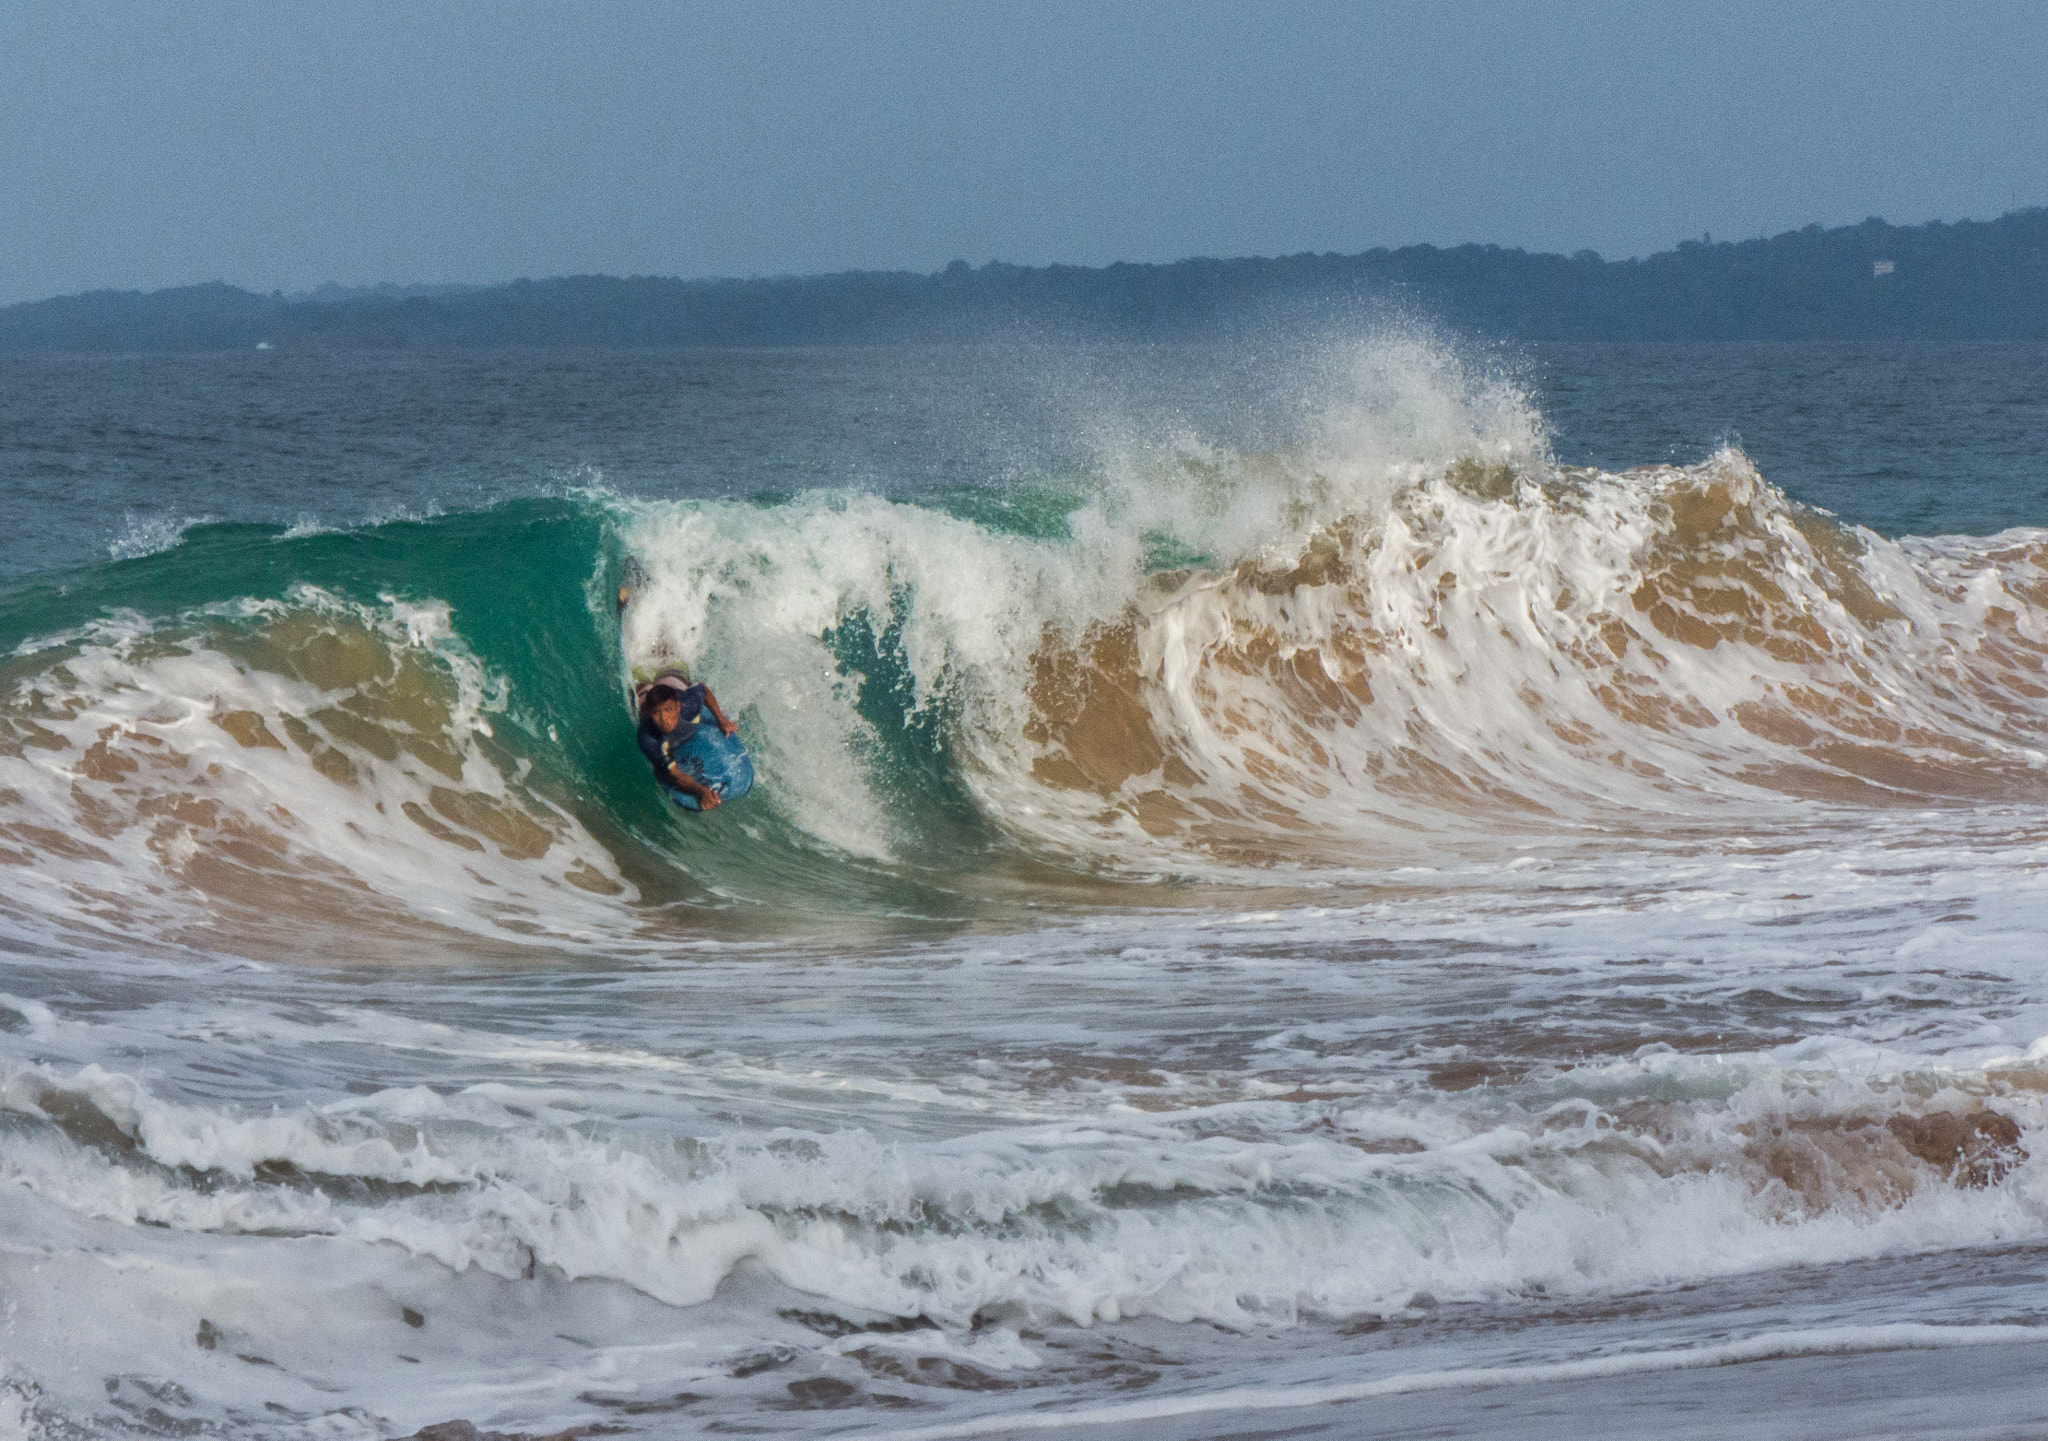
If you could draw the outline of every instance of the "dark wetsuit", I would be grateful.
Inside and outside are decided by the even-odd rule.
[[[665,734],[656,726],[651,716],[642,716],[635,739],[661,782],[672,787],[674,783],[669,771],[674,750],[694,738],[698,729],[698,717],[703,713],[705,688],[702,684],[696,684],[681,692],[681,717],[675,729]]]

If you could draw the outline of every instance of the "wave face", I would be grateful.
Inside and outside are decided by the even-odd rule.
[[[1254,453],[1173,437],[1127,445],[1073,480],[908,501],[821,491],[774,503],[633,501],[591,493],[337,534],[196,525],[172,549],[16,591],[0,619],[13,650],[0,699],[0,856],[16,874],[14,924],[287,947],[301,924],[393,935],[422,924],[491,945],[661,934],[673,902],[770,925],[847,914],[951,913],[1025,894],[1088,898],[1119,877],[1362,874],[1543,838],[1803,824],[1827,808],[2040,801],[2047,772],[2048,534],[1890,541],[1789,501],[1733,449],[1696,464],[1611,473],[1552,463],[1541,418],[1512,385],[1470,377],[1443,351],[1408,341],[1367,348],[1342,366],[1302,440]],[[741,719],[763,775],[761,794],[715,833],[663,813],[629,743],[624,670],[686,658]],[[646,579],[616,622],[610,590],[628,556]]]

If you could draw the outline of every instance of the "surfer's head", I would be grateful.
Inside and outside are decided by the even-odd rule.
[[[661,732],[667,733],[674,730],[680,722],[682,709],[681,694],[668,686],[658,686],[649,691],[643,703],[643,714],[649,718]]]

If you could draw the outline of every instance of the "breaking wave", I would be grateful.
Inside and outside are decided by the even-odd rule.
[[[333,533],[196,525],[175,548],[16,587],[0,606],[0,842],[11,924],[58,938],[125,929],[258,948],[303,925],[323,926],[374,953],[377,934],[428,925],[460,945],[658,934],[675,907],[770,927],[816,916],[929,914],[1128,879],[1382,871],[1519,837],[1761,827],[1894,805],[2039,801],[2048,782],[2048,532],[1891,541],[1789,500],[1734,449],[1688,464],[1611,473],[1554,464],[1540,417],[1519,391],[1417,341],[1365,346],[1294,440],[1254,453],[1182,436],[1111,448],[1086,472],[912,501],[820,491],[774,503],[626,501],[595,492]],[[680,658],[713,682],[755,752],[763,786],[729,815],[688,821],[659,805],[628,738],[627,671]],[[617,618],[612,591],[629,558],[644,579]]]
[[[384,1091],[286,1115],[242,1116],[159,1100],[133,1078],[90,1065],[68,1076],[37,1065],[0,1077],[1,1181],[102,1221],[226,1235],[321,1236],[392,1245],[450,1268],[517,1279],[537,1268],[620,1281],[671,1306],[702,1304],[744,1258],[837,1305],[964,1326],[1020,1316],[1082,1324],[1139,1315],[1240,1327],[1307,1314],[1338,1318],[1532,1293],[1568,1297],[1898,1251],[1994,1244],[2038,1235],[2048,1192],[2025,1144],[2042,1125],[2040,1057],[1938,1078],[1807,1073],[1762,1055],[1725,1063],[1649,1053],[1488,1103],[1422,1088],[1398,1098],[1252,1101],[1159,1114],[1056,1115],[943,1141],[886,1143],[861,1129],[816,1136],[768,1132],[700,1140],[646,1137],[592,1113],[578,1089],[482,1084],[448,1097],[423,1087]],[[1666,1099],[1639,1094],[1654,1073]]]

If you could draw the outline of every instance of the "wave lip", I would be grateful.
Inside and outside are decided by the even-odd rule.
[[[131,512],[125,519],[123,532],[107,544],[108,555],[115,560],[129,560],[160,553],[176,547],[191,528],[211,523],[216,518],[210,515],[175,517],[168,516],[142,517]]]

